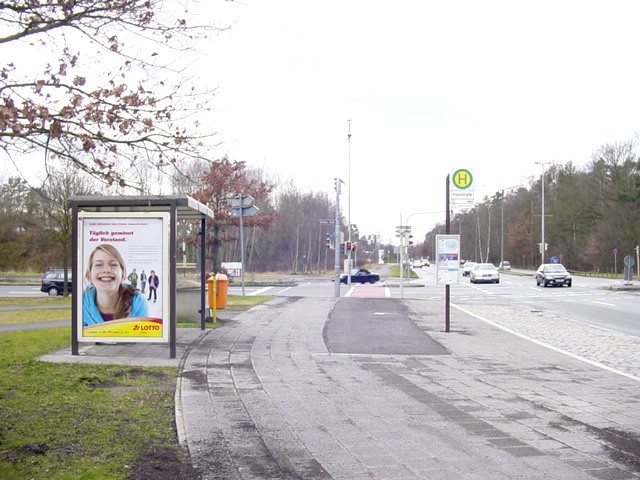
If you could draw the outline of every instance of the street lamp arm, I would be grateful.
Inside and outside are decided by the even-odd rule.
[[[443,213],[447,213],[444,211],[430,211],[426,212],[415,212],[411,214],[409,214],[406,221],[407,225],[409,225],[409,220],[412,216],[417,215],[430,214]]]

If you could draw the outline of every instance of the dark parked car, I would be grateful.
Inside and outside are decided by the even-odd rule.
[[[470,276],[470,273],[473,269],[477,262],[470,261],[466,261],[463,266],[462,269],[462,275],[465,276]]]
[[[360,269],[353,269],[351,272],[351,283],[375,283],[380,280],[380,276],[378,274],[369,272],[368,270],[362,268]],[[341,283],[347,284],[348,278],[347,274],[343,274],[340,279]]]
[[[51,296],[55,296],[62,295],[64,291],[64,269],[49,269],[44,275],[41,280],[41,291],[47,293]],[[71,293],[72,287],[72,278],[71,271],[68,271],[68,281],[67,288],[69,293]]]
[[[543,264],[538,269],[535,275],[536,283],[537,286],[543,285],[545,287],[552,285],[557,285],[561,286],[565,285],[568,287],[572,287],[572,279],[571,275],[562,264]]]

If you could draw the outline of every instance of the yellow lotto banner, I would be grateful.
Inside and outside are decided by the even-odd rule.
[[[163,328],[162,319],[146,317],[148,318],[135,318],[110,321],[89,326],[84,327],[83,337],[114,337],[147,338],[163,338]]]

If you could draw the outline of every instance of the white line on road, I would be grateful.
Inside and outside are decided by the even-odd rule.
[[[614,304],[603,302],[593,300],[590,302],[594,303],[607,306],[615,307],[616,305]]]
[[[268,287],[264,287],[248,294],[248,296],[253,296],[260,295],[274,287]]]

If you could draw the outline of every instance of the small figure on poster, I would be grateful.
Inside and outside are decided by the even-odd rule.
[[[157,290],[159,286],[159,278],[155,271],[151,270],[148,278],[149,290],[148,300],[150,301],[152,296],[155,304],[157,298]]]
[[[147,281],[147,276],[144,270],[143,269],[140,275],[141,289],[141,293],[144,294],[145,292]]]
[[[138,275],[135,267],[133,270],[127,277],[127,278],[129,281],[129,282],[133,288],[137,288],[138,279]]]

